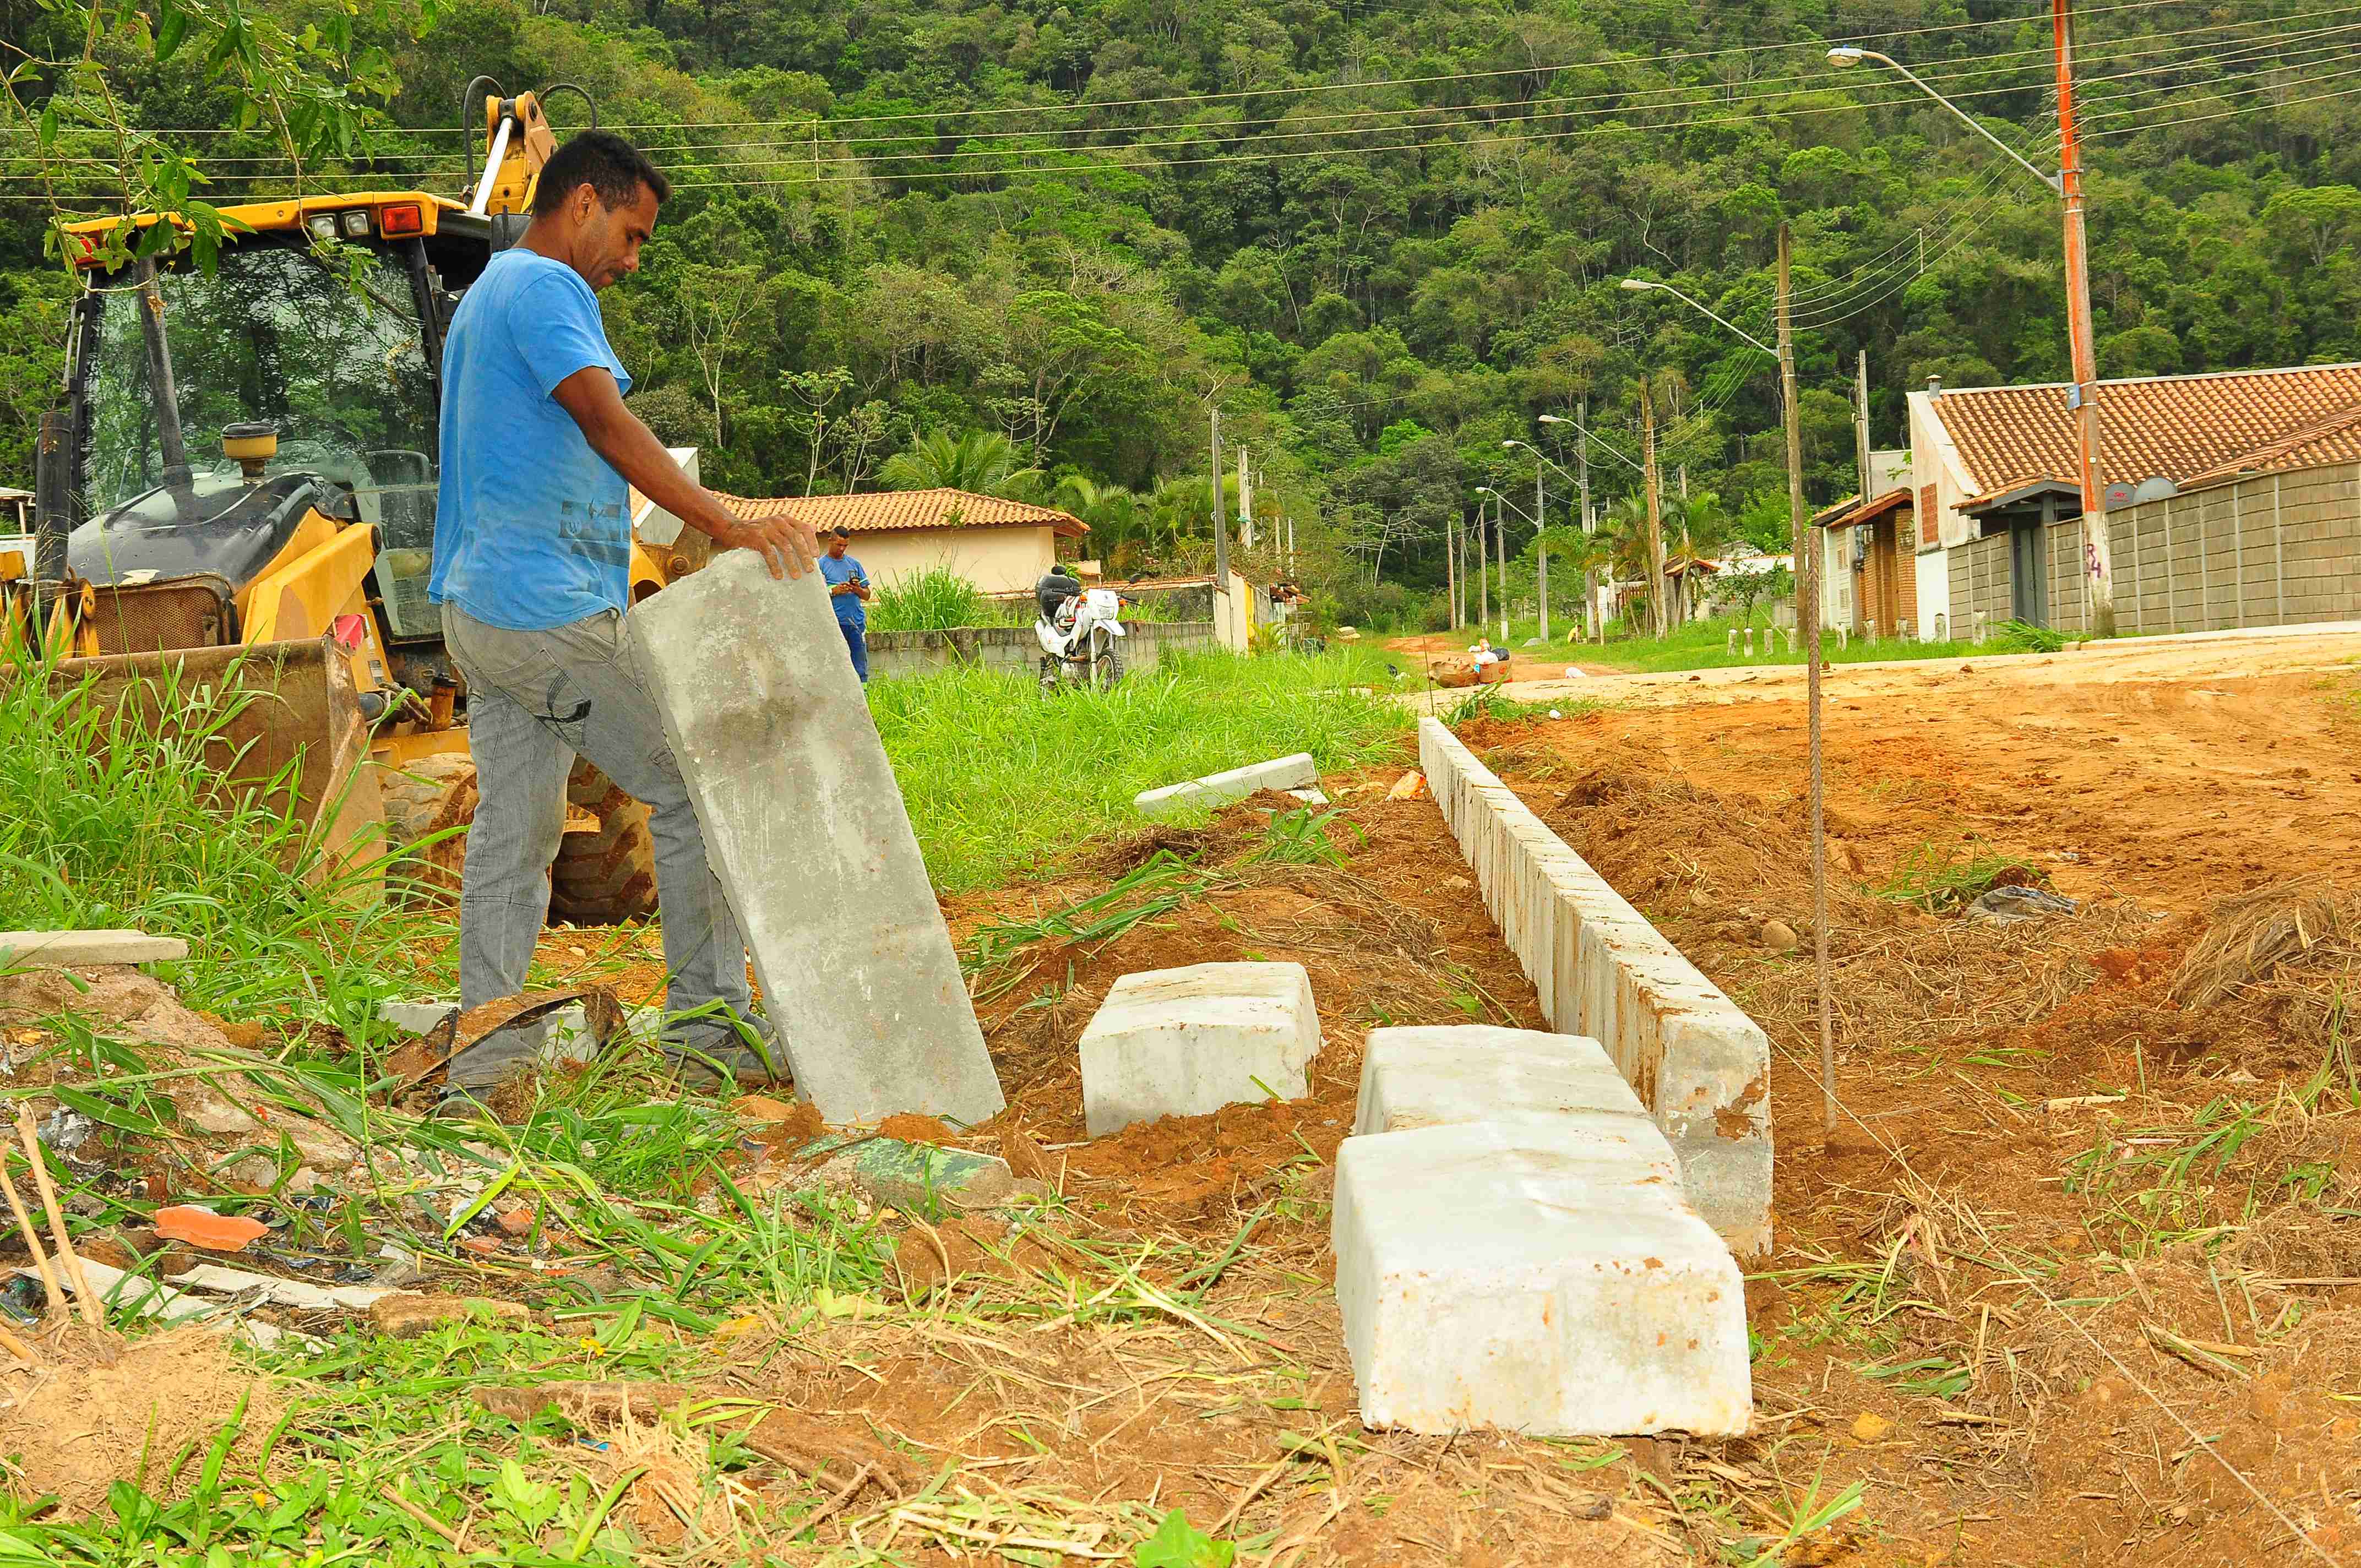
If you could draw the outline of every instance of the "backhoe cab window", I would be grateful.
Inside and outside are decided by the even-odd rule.
[[[224,426],[262,421],[278,431],[278,455],[269,472],[309,471],[354,491],[362,520],[379,527],[379,581],[395,637],[432,635],[439,629],[426,599],[436,492],[436,400],[408,272],[398,258],[379,252],[359,290],[292,247],[252,240],[224,248],[213,276],[180,267],[159,275],[165,325],[187,456],[193,469],[236,469],[220,452]],[[160,484],[162,465],[137,289],[126,272],[105,283],[88,382],[90,436],[83,499],[92,515]]]

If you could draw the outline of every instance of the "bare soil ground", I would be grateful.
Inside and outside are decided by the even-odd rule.
[[[1827,751],[1840,1130],[1824,1141],[1818,1121],[1799,671],[1700,687],[1664,676],[1568,718],[1477,718],[1462,732],[1534,807],[1773,1033],[1777,1251],[1750,1284],[1759,1421],[1742,1441],[1547,1442],[1485,1432],[1442,1440],[1361,1429],[1330,1288],[1327,1188],[1369,1028],[1382,1023],[1542,1022],[1430,800],[1388,801],[1398,770],[1332,783],[1334,816],[1262,796],[1197,829],[1144,833],[1064,882],[955,900],[946,910],[963,946],[991,949],[973,983],[1011,1108],[982,1129],[900,1128],[1003,1155],[1062,1194],[1054,1223],[884,1221],[897,1247],[876,1296],[744,1311],[709,1337],[649,1319],[633,1350],[698,1398],[774,1406],[735,1453],[678,1425],[582,1414],[570,1461],[614,1486],[646,1561],[933,1563],[1111,1559],[1173,1506],[1260,1564],[1863,1563],[2361,1563],[2361,1069],[2345,1011],[2361,967],[2352,865],[2361,840],[2361,681],[2319,643],[2297,652],[2059,656],[2046,663],[1840,670],[1830,676]],[[1118,975],[1177,963],[1297,959],[1311,970],[1326,1037],[1308,1098],[1084,1136],[1075,1042]],[[662,980],[653,932],[551,932],[545,966],[649,1000]],[[2081,902],[2077,915],[2004,928],[1963,920],[1951,905],[2004,863]],[[533,1299],[547,1241],[489,1241],[504,1251],[436,1260],[436,1287]],[[509,1379],[615,1376],[605,1349],[569,1328],[522,1341]],[[754,1526],[774,1497],[808,1497],[785,1535]],[[1773,919],[1807,934],[1800,952],[1765,944]],[[619,1289],[640,1287],[628,1255],[607,1255]]]

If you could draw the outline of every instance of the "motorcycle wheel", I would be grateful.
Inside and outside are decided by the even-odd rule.
[[[1056,661],[1049,656],[1044,654],[1039,660],[1039,689],[1044,696],[1054,694],[1059,683],[1059,676]]]
[[[1122,676],[1121,659],[1113,641],[1110,637],[1103,642],[1092,664],[1092,680],[1095,688],[1101,690],[1112,689],[1120,680]]]

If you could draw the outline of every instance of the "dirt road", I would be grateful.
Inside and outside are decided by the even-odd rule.
[[[1817,1122],[1801,671],[1737,671],[1509,687],[1510,696],[1614,696],[1618,705],[1468,720],[1458,731],[1521,796],[1772,1034],[1777,1254],[1750,1287],[1758,1404],[1775,1440],[1724,1447],[1720,1464],[1863,1488],[1848,1550],[1812,1562],[1997,1563],[2361,1562],[2361,1070],[2346,1009],[2361,986],[2361,635],[2298,638],[2229,638],[2025,658],[1838,669],[1828,678],[1825,729],[1838,1086],[1852,1116],[1825,1143]],[[2081,902],[2076,915],[2005,929],[1962,919],[1953,904],[2004,861]],[[1771,921],[1806,934],[1802,952],[1783,951]]]
[[[1823,700],[1892,696],[1976,687],[2006,690],[2100,683],[2144,683],[2330,673],[2361,661],[2361,623],[2347,622],[2251,632],[2218,632],[2127,640],[2054,653],[1977,655],[1960,659],[1833,663],[1823,672]],[[1631,707],[1801,700],[1806,681],[1801,664],[1764,664],[1683,672],[1625,674],[1581,663],[1578,651],[1568,650],[1575,666],[1591,672],[1579,677],[1512,681],[1493,688],[1504,701],[1524,702],[1574,700]],[[1467,696],[1466,690],[1436,690],[1408,695],[1404,699],[1421,712],[1445,712]],[[1533,669],[1565,669],[1554,658],[1546,664],[1521,651]]]

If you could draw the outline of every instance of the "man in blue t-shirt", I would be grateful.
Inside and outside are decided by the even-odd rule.
[[[689,477],[621,400],[631,380],[606,339],[596,293],[634,271],[670,185],[643,155],[617,135],[595,131],[577,136],[551,157],[537,180],[531,223],[514,247],[494,257],[460,302],[443,346],[439,494],[430,597],[441,605],[447,645],[467,683],[469,744],[480,798],[467,836],[461,889],[460,1003],[469,1009],[522,991],[549,900],[547,873],[562,839],[569,773],[578,754],[650,809],[669,985],[666,1043],[675,1060],[762,1077],[774,1058],[752,1016],[742,936],[707,861],[704,839],[657,709],[631,657],[624,618],[630,598],[631,487],[721,547],[762,550],[774,576],[798,576],[818,553],[812,527],[792,520],[741,521]]]
[[[864,685],[869,678],[865,642],[865,603],[873,593],[861,563],[848,554],[850,532],[840,524],[832,530],[818,565],[824,579],[828,582],[836,618],[855,671]]]

